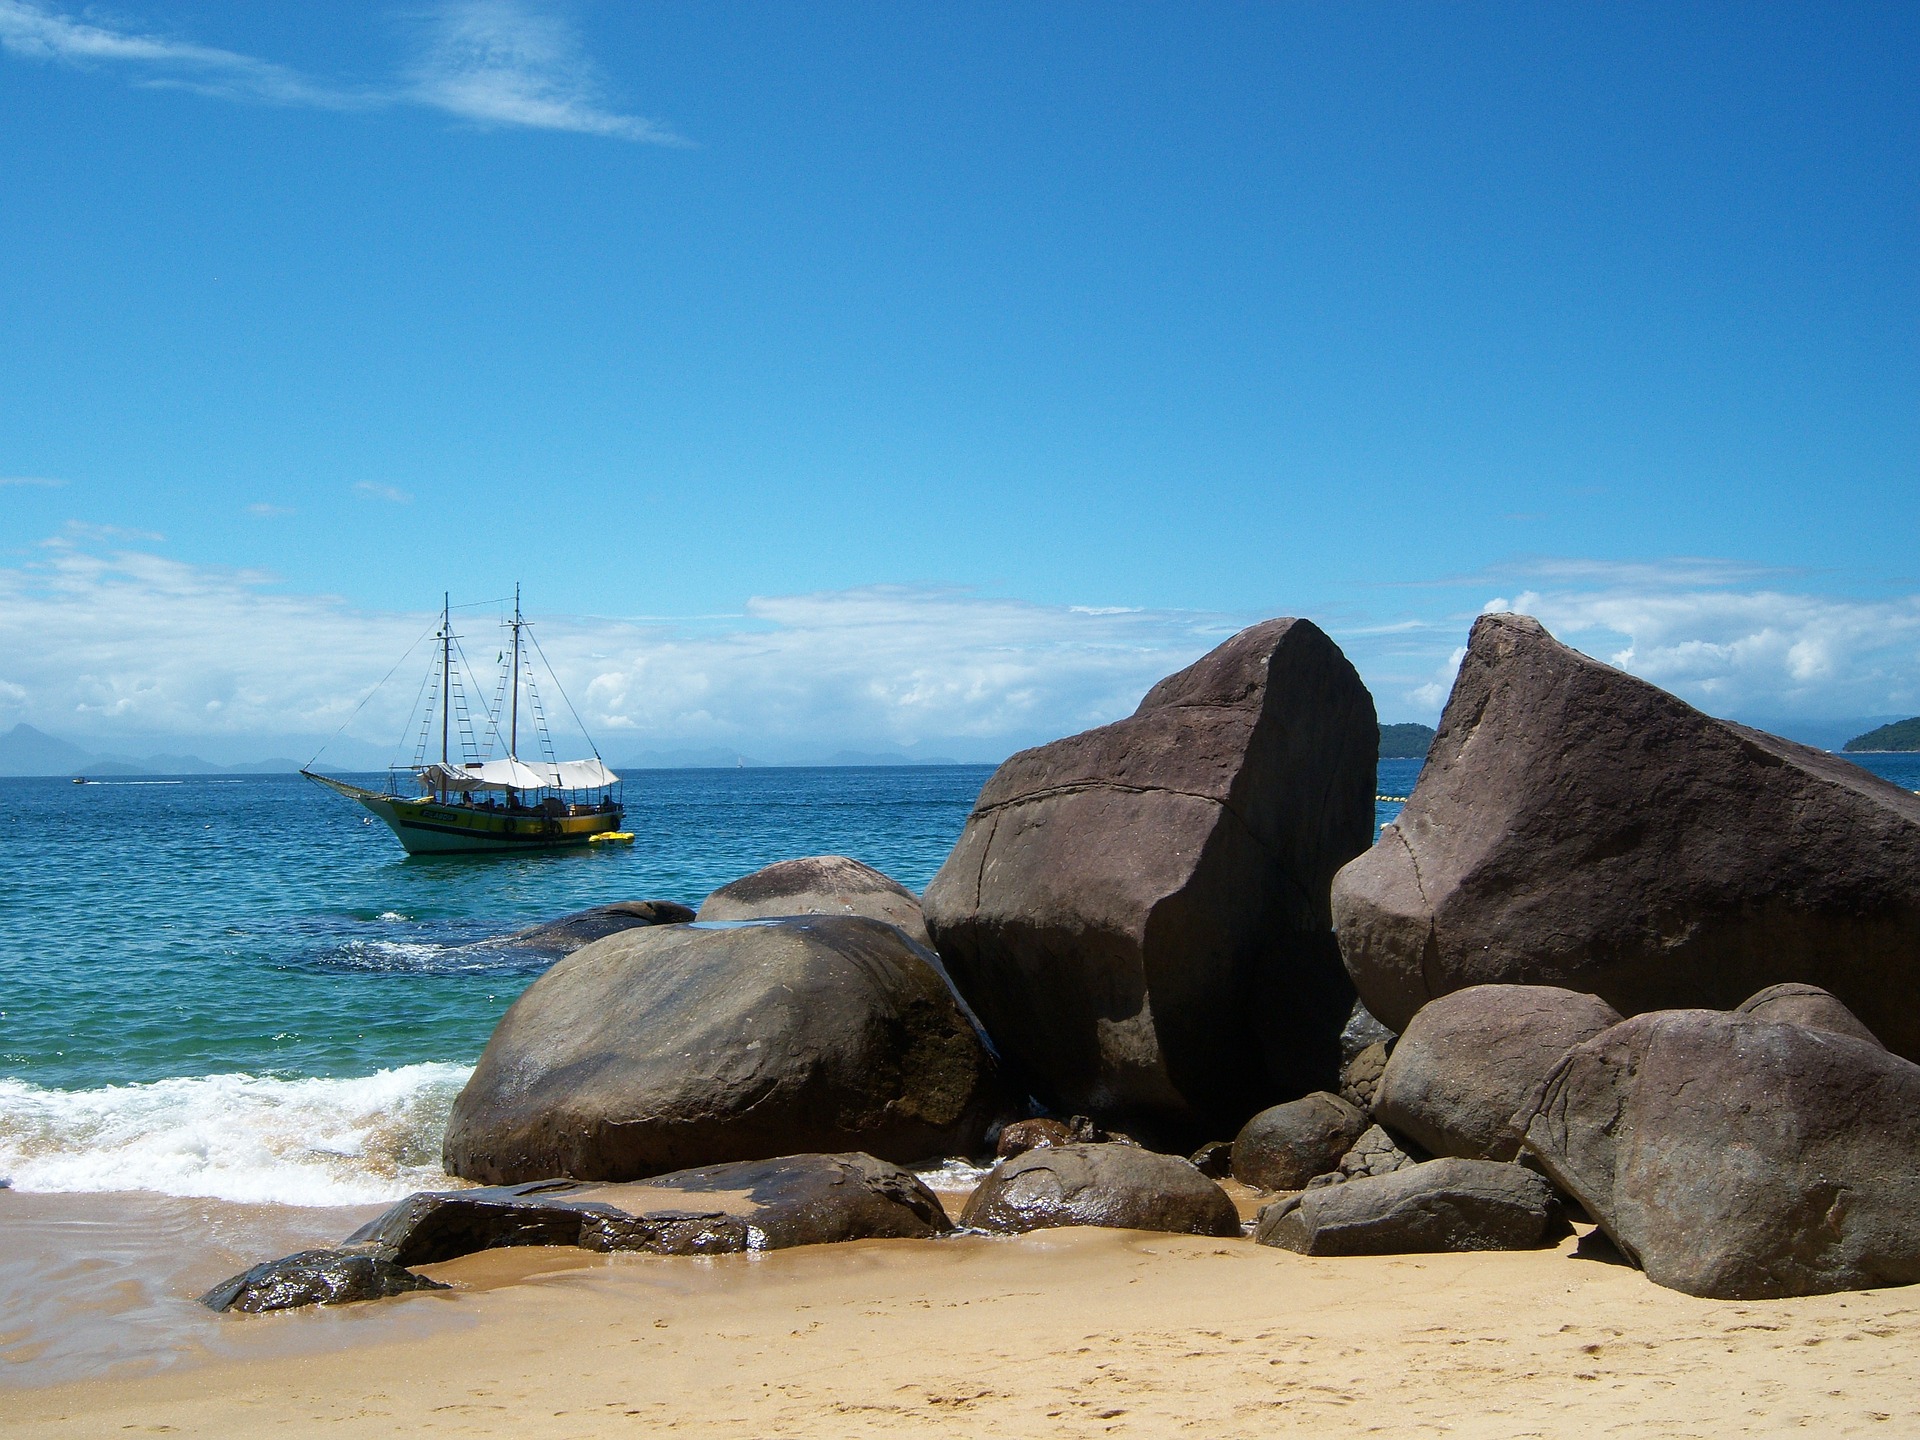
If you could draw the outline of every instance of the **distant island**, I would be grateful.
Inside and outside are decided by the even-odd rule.
[[[1843,748],[1844,752],[1920,752],[1920,717],[1914,717],[1897,722],[1881,726],[1846,742]]]
[[[1424,759],[1436,734],[1435,729],[1422,724],[1409,722],[1379,725],[1379,758],[1384,759]]]

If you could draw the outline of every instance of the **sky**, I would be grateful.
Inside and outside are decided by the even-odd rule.
[[[1436,720],[1474,615],[1506,607],[1711,711],[1822,739],[1836,726],[1920,711],[1920,14],[1907,5],[627,5],[508,0],[266,7],[208,0],[0,1],[0,716],[101,748],[194,748],[239,760],[398,727],[419,680],[411,670],[354,713],[451,592],[481,651],[516,580],[563,683],[605,753],[722,745],[771,759],[851,747],[983,759],[1128,713],[1149,684],[1258,618],[1306,615],[1342,644],[1388,720]]]

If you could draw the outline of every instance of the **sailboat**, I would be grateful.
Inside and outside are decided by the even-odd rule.
[[[382,793],[303,767],[306,777],[355,801],[386,823],[411,855],[519,851],[632,839],[621,827],[624,816],[619,777],[605,766],[595,749],[590,759],[556,760],[526,645],[530,624],[523,618],[516,584],[509,645],[502,655],[499,688],[492,708],[480,703],[489,723],[477,741],[457,656],[463,659],[452,624],[450,596],[444,597],[435,665],[423,687],[424,705],[415,704],[422,725],[411,764],[388,767],[388,788]],[[520,754],[522,689],[527,695],[538,758]],[[438,720],[438,759],[431,758],[434,720]],[[487,758],[503,739],[505,756]],[[503,736],[499,725],[503,709],[507,723]],[[418,794],[401,793],[409,781]]]

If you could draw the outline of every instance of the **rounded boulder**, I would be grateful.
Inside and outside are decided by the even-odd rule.
[[[1523,1135],[1513,1118],[1531,1099],[1569,1049],[1619,1023],[1622,1017],[1598,997],[1558,987],[1496,984],[1470,987],[1431,1001],[1414,1016],[1386,1062],[1372,1110],[1382,1123],[1437,1156],[1508,1161],[1516,1155]]]
[[[1034,1149],[1001,1163],[976,1189],[960,1220],[967,1227],[1007,1233],[1080,1225],[1218,1236],[1239,1235],[1238,1211],[1224,1190],[1183,1159],[1121,1143],[1057,1145]]]
[[[498,1185],[552,1176],[622,1181],[694,1166],[812,1152],[863,1151],[895,1162],[980,1151],[987,1126],[1009,1107],[992,1056],[948,988],[935,957],[886,922],[861,916],[816,916],[729,927],[677,926],[634,930],[585,946],[539,978],[504,1015],[450,1116],[443,1150],[448,1173]]]
[[[1365,1113],[1339,1096],[1327,1092],[1319,1092],[1261,1111],[1246,1123],[1233,1143],[1232,1174],[1238,1180],[1270,1191],[1299,1190],[1315,1177],[1333,1170],[1369,1125]]]

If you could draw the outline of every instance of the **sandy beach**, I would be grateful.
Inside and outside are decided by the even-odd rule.
[[[76,1379],[86,1333],[127,1335],[127,1277],[99,1254],[69,1266],[70,1308],[34,1321],[65,1340],[38,1363],[10,1328],[2,1431],[26,1436],[123,1433],[558,1436],[640,1434],[825,1437],[912,1433],[952,1435],[1208,1435],[1723,1436],[1797,1432],[1900,1435],[1920,1430],[1920,1292],[1895,1289],[1764,1303],[1705,1302],[1658,1288],[1624,1264],[1576,1256],[1574,1240],[1531,1253],[1315,1260],[1242,1242],[1088,1229],[922,1242],[878,1241],[711,1259],[599,1256],[568,1250],[503,1250],[424,1268],[456,1290],[355,1306],[261,1317],[206,1315],[185,1297],[230,1259],[232,1240],[321,1238],[343,1212],[252,1212],[227,1206],[226,1241],[191,1257],[184,1230],[170,1246],[180,1260],[157,1285],[167,1303],[139,1308],[157,1342],[104,1375]],[[9,1233],[35,1243],[31,1211],[49,1216],[64,1197],[7,1196]],[[77,1197],[91,1208],[94,1234],[136,1197]],[[160,1210],[200,1204],[153,1200],[144,1225]]]

